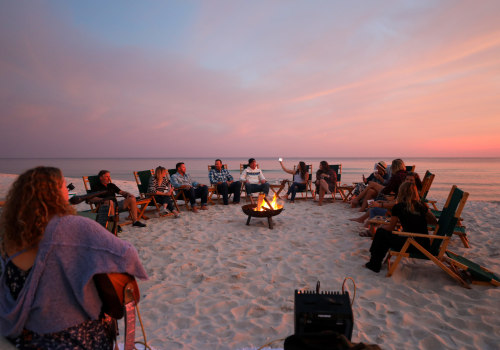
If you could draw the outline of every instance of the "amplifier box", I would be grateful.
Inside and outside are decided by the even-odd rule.
[[[295,320],[295,335],[317,334],[326,331],[334,331],[344,335],[350,340],[352,335],[353,325],[353,315],[348,292],[343,293],[325,291],[327,292],[301,291],[295,290],[294,304]]]

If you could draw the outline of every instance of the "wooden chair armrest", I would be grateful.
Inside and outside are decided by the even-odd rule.
[[[413,237],[431,238],[436,239],[445,239],[449,238],[448,236],[434,235],[418,233],[414,233],[398,231],[392,231],[393,234],[397,234],[402,236]]]

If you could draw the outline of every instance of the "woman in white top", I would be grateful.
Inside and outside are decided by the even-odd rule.
[[[300,161],[295,171],[287,169],[284,165],[282,161],[279,162],[283,170],[288,173],[293,175],[293,181],[288,190],[286,197],[286,200],[291,193],[290,203],[294,202],[297,191],[302,191],[306,190],[306,184],[309,179],[309,175],[306,164],[302,161]]]

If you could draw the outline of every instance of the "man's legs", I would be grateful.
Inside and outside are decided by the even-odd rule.
[[[233,203],[239,203],[240,201],[240,197],[241,183],[240,181],[236,181],[232,183],[231,184],[229,187],[229,193],[233,193]]]
[[[188,188],[190,189],[183,189],[185,196],[189,199],[191,207],[194,208],[196,204],[196,199],[195,188],[193,187]]]
[[[227,182],[223,182],[223,183],[217,185],[217,190],[220,195],[222,195],[224,205],[228,205],[228,194],[229,190],[228,187]]]
[[[135,223],[137,220],[137,208],[136,201],[135,197],[131,196],[126,198],[125,198],[123,202],[123,208],[128,209],[133,222]]]
[[[268,182],[264,182],[266,183],[260,185],[261,187],[261,191],[267,196],[269,192],[270,186]]]
[[[120,201],[119,206],[121,205],[124,209],[128,209],[131,217],[132,218],[133,226],[143,227],[147,226],[146,225],[138,221],[137,212],[137,205],[135,196],[131,196],[126,198],[121,202]]]
[[[201,205],[202,209],[206,207],[208,199],[208,187],[205,185],[197,187],[194,191],[195,197],[193,198],[200,198],[201,200]]]

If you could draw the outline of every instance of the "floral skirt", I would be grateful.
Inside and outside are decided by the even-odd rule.
[[[108,350],[113,349],[114,331],[114,320],[110,319],[98,319],[100,320],[88,321],[76,326],[71,327],[59,332],[43,334],[38,334],[25,329],[21,335],[12,341],[16,348],[20,349],[53,350],[71,349],[100,350]]]

